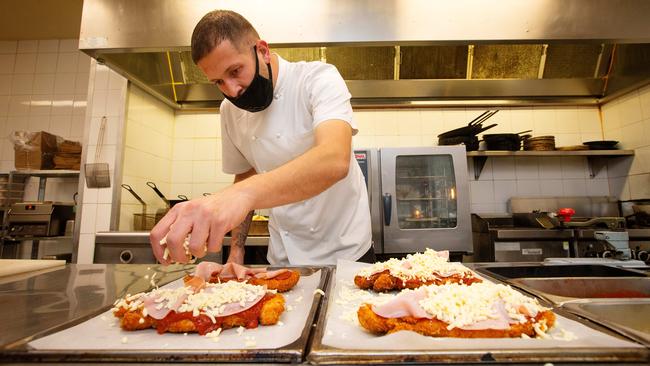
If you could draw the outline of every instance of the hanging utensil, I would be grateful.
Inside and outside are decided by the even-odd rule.
[[[84,164],[84,173],[86,181],[86,186],[89,188],[107,188],[111,186],[110,179],[109,167],[108,163],[100,163],[101,150],[102,150],[107,118],[104,115],[101,119],[96,148],[95,153],[95,158],[93,163],[88,163]]]

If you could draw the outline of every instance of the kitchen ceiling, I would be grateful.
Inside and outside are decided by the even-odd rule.
[[[261,8],[265,1],[221,1],[222,7],[240,12],[249,19],[277,53],[287,60],[322,60],[336,65],[351,91],[353,104],[357,107],[402,106],[463,103],[502,104],[531,104],[552,103],[595,104],[648,82],[650,78],[650,26],[643,14],[650,13],[650,2],[638,0],[612,2],[604,0],[574,0],[568,8],[562,0],[500,1],[486,8],[480,0],[461,0],[453,2],[381,0],[370,2],[352,2],[341,0],[323,0],[310,2],[314,11],[301,10],[303,2],[291,0],[274,0],[274,9]],[[82,20],[80,48],[171,106],[179,109],[216,108],[223,97],[192,62],[189,53],[189,38],[194,25],[203,14],[212,9],[213,2],[170,0],[162,5],[141,0],[85,0]],[[272,16],[282,14],[282,22]]]

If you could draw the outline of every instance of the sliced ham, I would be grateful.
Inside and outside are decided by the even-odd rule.
[[[240,281],[245,280],[259,273],[266,272],[266,268],[251,268],[241,265],[234,263],[226,263],[218,274],[219,277],[223,279],[236,279]]]
[[[278,270],[262,272],[255,274],[256,279],[257,278],[264,279],[271,279],[276,277],[284,273],[289,272],[289,270],[287,269],[278,269]]]
[[[437,256],[438,256],[447,260],[448,262],[449,260],[449,251],[447,250],[443,250],[445,251],[438,251],[436,252]]]
[[[183,303],[187,299],[188,295],[187,293],[183,293],[175,299],[177,300],[170,305],[168,300],[158,301],[159,297],[155,291],[144,298],[144,306],[146,310],[148,315],[154,318],[159,320],[164,318],[168,314],[172,311],[176,311]]]
[[[251,268],[234,263],[228,263],[223,265],[213,262],[203,261],[196,266],[194,276],[199,277],[208,282],[213,274],[224,280],[228,280],[235,279],[239,281],[243,281],[253,277],[265,279],[271,279],[279,275],[288,271],[288,269],[281,269],[273,271],[269,271],[265,268]]]
[[[201,262],[196,266],[194,276],[200,277],[206,281],[210,280],[211,274],[216,271],[220,272],[223,266],[220,264],[214,262],[210,262],[204,261],[206,262]]]
[[[376,314],[386,318],[395,318],[409,316],[420,318],[432,318],[432,316],[425,311],[419,304],[420,300],[426,297],[427,293],[423,290],[418,290],[416,291],[405,291],[388,302],[378,306],[373,306],[372,309]]]

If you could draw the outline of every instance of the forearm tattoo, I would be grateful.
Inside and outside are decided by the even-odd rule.
[[[253,211],[250,211],[242,223],[237,227],[236,240],[231,244],[243,249],[246,240],[248,235],[249,230],[253,215]]]

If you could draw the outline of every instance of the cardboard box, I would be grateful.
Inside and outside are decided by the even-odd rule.
[[[57,150],[57,141],[56,136],[43,131],[33,133],[25,134],[23,139],[20,144],[14,144],[15,158],[15,169],[20,170],[45,169],[53,169],[54,165],[53,161],[54,155]]]

